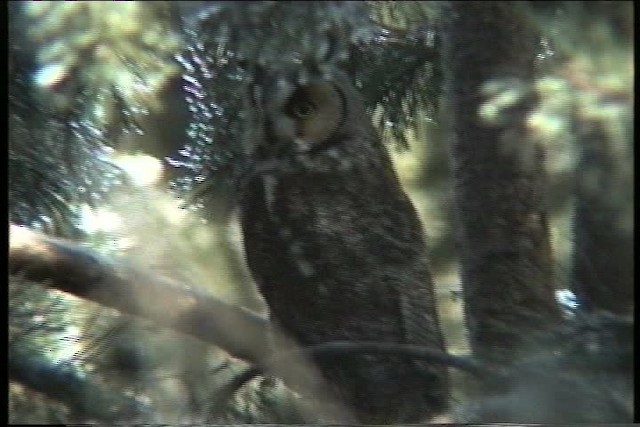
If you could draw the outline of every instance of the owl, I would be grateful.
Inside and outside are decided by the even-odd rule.
[[[314,80],[304,85],[282,84],[265,87],[255,103],[260,114],[259,129],[253,136],[256,164],[241,201],[241,222],[246,260],[252,275],[268,306],[272,322],[302,346],[338,340],[391,342],[421,345],[444,350],[426,252],[422,226],[412,204],[400,184],[385,146],[374,129],[356,90],[344,75],[329,80]],[[362,423],[418,422],[447,409],[448,379],[445,367],[394,356],[362,354],[318,362],[319,371]]]

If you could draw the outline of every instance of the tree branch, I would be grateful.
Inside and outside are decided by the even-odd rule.
[[[212,296],[166,278],[121,262],[115,262],[92,251],[69,242],[44,236],[19,226],[10,225],[9,274],[19,274],[26,279],[43,283],[49,286],[124,312],[149,319],[159,324],[196,337],[219,347],[236,357],[255,364],[268,356],[268,320],[246,309],[228,304]]]
[[[491,377],[498,380],[505,380],[511,375],[508,371],[489,366],[470,358],[452,355],[441,351],[418,345],[365,341],[354,342],[348,341],[332,341],[311,346],[278,353],[261,365],[255,365],[248,368],[235,377],[226,387],[222,395],[228,398],[250,380],[261,374],[268,374],[272,372],[272,366],[286,365],[295,359],[303,358],[309,360],[317,360],[323,358],[336,358],[364,354],[373,354],[395,356],[411,358],[433,364],[440,364],[450,366],[467,372],[473,375],[483,377]]]

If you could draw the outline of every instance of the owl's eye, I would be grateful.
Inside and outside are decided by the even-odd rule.
[[[306,118],[312,115],[317,109],[316,105],[309,101],[298,101],[291,104],[288,109],[288,113],[292,116],[298,118]]]

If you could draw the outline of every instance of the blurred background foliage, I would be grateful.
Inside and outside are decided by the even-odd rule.
[[[443,74],[439,64],[438,2],[200,2],[9,2],[9,220],[58,237],[72,238],[92,248],[148,268],[262,313],[265,309],[244,267],[234,208],[234,183],[248,166],[244,144],[252,127],[247,88],[258,78],[260,67],[292,75],[300,83],[317,74],[328,77],[338,70],[347,71],[360,91],[375,123],[392,152],[400,176],[425,224],[449,351],[460,354],[468,352],[462,321],[453,228],[452,190],[440,107]],[[144,422],[278,422],[302,420],[294,407],[305,404],[275,380],[260,377],[220,408],[213,403],[216,392],[243,365],[216,349],[80,299],[13,278],[9,291],[9,345],[42,358],[38,363],[71,370],[75,375],[130,398],[152,412],[138,411],[126,419]],[[528,119],[531,130],[547,148],[548,192],[558,289],[566,288],[570,266],[572,194],[581,123],[600,123],[612,142],[627,186],[632,176],[633,11],[631,2],[531,2],[532,18],[540,30],[539,77],[532,85],[541,100]],[[53,399],[16,381],[10,383],[9,420],[15,423],[117,421],[121,407],[105,412],[83,410],[75,397]],[[495,96],[486,111],[499,110],[505,99]],[[632,202],[623,198],[615,202],[632,208]]]

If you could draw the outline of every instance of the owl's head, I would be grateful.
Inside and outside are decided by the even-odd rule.
[[[332,82],[316,82],[308,85],[295,87],[289,96],[269,114],[267,124],[267,134],[274,143],[281,144],[286,144],[296,152],[302,153],[317,150],[329,143],[338,136],[337,131],[343,127],[347,114],[347,101],[344,93]]]
[[[306,162],[321,160],[324,155],[340,156],[365,145],[376,144],[377,138],[358,93],[345,76],[338,76],[331,80],[312,80],[305,85],[280,84],[265,88],[258,104],[261,118],[259,125],[262,128],[257,141],[253,141],[262,158],[285,160],[301,159]]]

